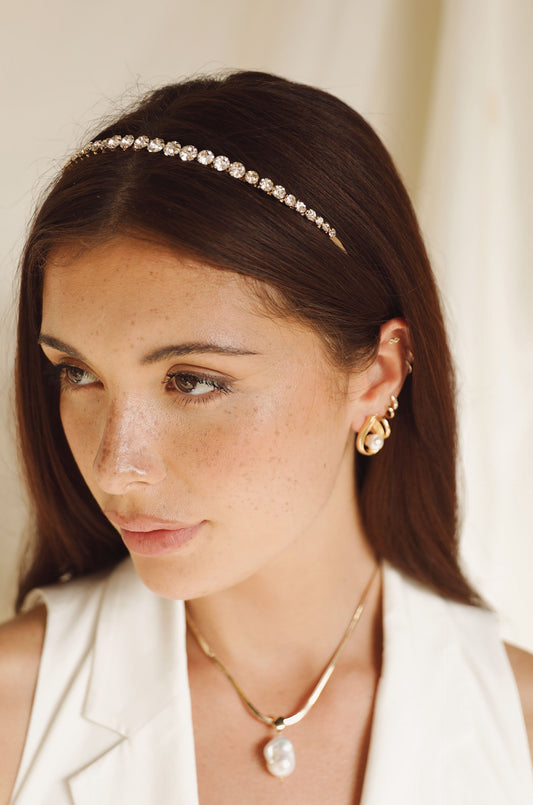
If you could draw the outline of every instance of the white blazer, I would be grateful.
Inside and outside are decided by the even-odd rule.
[[[128,558],[111,573],[47,588],[30,594],[29,607],[42,600],[48,608],[46,638],[28,735],[12,801],[15,805],[198,805],[193,732],[188,682],[183,603],[157,597],[142,584]],[[383,569],[384,597],[384,664],[378,688],[362,805],[533,805],[533,778],[524,723],[514,678],[491,614],[444,600],[385,565]]]

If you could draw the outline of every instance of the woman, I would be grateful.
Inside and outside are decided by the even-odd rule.
[[[35,217],[23,260],[16,378],[21,452],[35,514],[35,542],[21,578],[18,605],[27,611],[3,628],[1,686],[5,751],[1,760],[2,802],[29,803],[337,803],[526,803],[533,793],[525,724],[532,730],[532,658],[510,648],[510,664],[488,613],[458,567],[453,376],[437,293],[412,208],[388,155],[368,125],[344,104],[323,92],[260,73],[237,73],[222,79],[202,79],[160,89],[102,131],[69,161]]]

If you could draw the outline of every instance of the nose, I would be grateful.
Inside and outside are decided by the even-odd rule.
[[[137,398],[112,403],[107,411],[97,452],[93,464],[94,477],[100,488],[109,494],[123,494],[134,484],[151,485],[156,484],[163,480],[166,475],[166,466],[162,452],[164,441],[155,417],[147,405]]]

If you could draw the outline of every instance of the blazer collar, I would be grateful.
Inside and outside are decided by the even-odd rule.
[[[95,638],[92,670],[83,715],[89,720],[107,727],[124,736],[129,736],[155,715],[172,699],[188,688],[187,659],[185,646],[186,628],[183,602],[160,598],[149,591],[137,576],[132,562],[128,558],[111,574],[106,584]]]
[[[110,730],[107,747],[67,781],[74,805],[115,805],[126,802],[130,805],[144,805],[148,802],[156,802],[160,805],[198,805],[196,768],[185,642],[186,630],[183,602],[163,599],[150,592],[139,579],[130,560],[126,560],[108,578],[102,598],[95,634],[92,666],[83,711],[85,723],[91,722],[95,737],[101,742],[102,726]]]
[[[406,577],[385,563],[383,569],[384,650],[382,676],[378,686],[368,761],[361,805],[381,805],[394,799],[395,805],[421,805],[430,802],[434,805],[468,805],[479,802],[489,805],[521,805],[533,799],[533,785],[521,710],[512,675],[493,615],[487,611],[447,601]]]
[[[480,801],[487,805],[521,805],[533,799],[533,785],[521,710],[512,675],[491,613],[446,601],[384,564],[383,572],[384,652],[382,676],[377,691],[371,741],[361,805],[381,805],[394,799],[395,805],[465,805]],[[145,589],[129,559],[110,575],[102,600],[95,637],[92,669],[83,714],[94,724],[114,731],[116,738],[109,750],[71,778],[69,785],[75,805],[114,805],[118,802],[141,805],[154,800],[160,805],[197,805],[198,800],[185,642],[186,628],[183,603],[162,599]]]

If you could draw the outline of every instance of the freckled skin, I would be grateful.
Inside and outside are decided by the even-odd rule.
[[[85,481],[101,508],[128,516],[139,513],[189,524],[205,521],[198,537],[175,553],[159,557],[132,556],[137,569],[148,586],[165,596],[192,598],[231,587],[267,568],[272,561],[298,553],[302,544],[317,546],[339,531],[358,531],[353,475],[354,423],[367,415],[358,396],[362,382],[333,368],[326,358],[321,341],[311,329],[265,314],[245,278],[188,261],[171,251],[139,240],[119,238],[80,254],[59,253],[48,264],[45,277],[42,332],[68,343],[84,356],[87,362],[73,361],[48,345],[42,348],[53,363],[70,362],[94,376],[94,382],[62,390],[60,412],[66,436]],[[259,354],[247,356],[195,354],[145,365],[140,361],[149,350],[190,341],[208,341],[242,347]],[[164,382],[169,371],[213,374],[228,382],[230,392],[187,397]]]
[[[404,378],[408,331],[399,318],[383,324],[378,352],[372,366],[349,373],[334,369],[316,332],[289,319],[273,317],[258,300],[254,284],[232,272],[212,269],[142,240],[119,238],[81,253],[57,252],[45,267],[42,332],[44,352],[53,363],[73,367],[63,371],[60,412],[66,436],[83,477],[102,510],[129,517],[140,514],[190,524],[203,523],[194,538],[178,549],[157,557],[131,554],[137,572],[146,585],[162,596],[187,599],[187,609],[218,655],[263,713],[292,713],[299,709],[337,647],[355,606],[377,566],[359,517],[354,478],[355,433],[369,414],[385,413],[392,394],[398,396]],[[344,649],[331,680],[313,710],[293,729],[298,745],[298,766],[280,794],[279,781],[267,777],[258,747],[265,744],[267,730],[244,709],[233,688],[187,633],[187,653],[200,801],[212,801],[212,790],[224,791],[223,802],[240,801],[244,789],[252,801],[303,803],[329,802],[359,802],[381,655],[380,575],[369,592],[363,617]],[[216,343],[254,353],[245,355],[197,353],[147,362],[146,357],[169,346],[193,343]],[[215,377],[227,393],[216,391]]]

